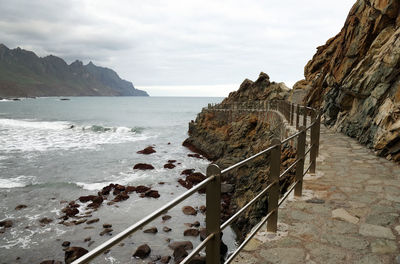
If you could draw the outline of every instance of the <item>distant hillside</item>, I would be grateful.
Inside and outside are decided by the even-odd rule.
[[[42,96],[149,96],[146,92],[141,90],[135,89],[132,83],[120,78],[116,72],[110,69],[97,66],[91,62],[86,65],[77,60],[69,65],[61,58],[51,55],[43,58],[39,57],[34,53],[20,48],[10,49],[0,43],[0,97],[19,97]]]

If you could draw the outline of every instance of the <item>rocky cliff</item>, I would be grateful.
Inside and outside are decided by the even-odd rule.
[[[96,66],[91,62],[85,66],[81,61],[76,61],[69,65],[65,61],[58,57],[52,55],[42,58],[38,57],[35,53],[20,48],[10,49],[0,43],[0,97],[7,97],[53,96],[149,96],[146,92],[134,88],[132,83],[121,79],[116,72],[110,69]]]
[[[270,144],[272,138],[279,136],[277,132],[279,128],[279,120],[271,121],[264,112],[238,111],[233,112],[227,111],[215,111],[204,109],[194,121],[189,124],[189,138],[184,141],[183,145],[203,155],[224,169],[267,148]],[[270,183],[269,176],[269,156],[265,155],[225,176],[222,181],[232,187],[229,192],[223,194],[222,210],[223,214],[222,220],[226,220],[231,214],[241,208],[253,198]],[[259,107],[258,100],[285,99],[288,95],[288,88],[282,83],[270,82],[267,74],[261,73],[258,79],[254,82],[246,79],[237,91],[230,94],[219,106],[225,108],[234,103],[245,103],[247,108]],[[267,212],[266,196],[243,214],[236,224],[242,235],[246,234]],[[282,172],[295,157],[295,150],[289,145],[284,145],[282,153]],[[281,189],[283,193],[292,181],[293,174],[289,174],[281,180]]]
[[[323,110],[325,124],[333,127],[349,136],[356,138],[362,143],[376,150],[378,154],[392,160],[400,162],[400,37],[400,0],[358,0],[352,8],[340,33],[327,41],[325,45],[318,47],[316,53],[305,67],[305,79],[297,83],[295,87],[309,90],[305,100],[308,105],[319,106]]]

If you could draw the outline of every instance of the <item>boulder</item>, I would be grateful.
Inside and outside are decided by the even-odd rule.
[[[49,218],[44,217],[45,218],[41,218],[39,221],[40,223],[46,225],[44,224],[49,224],[49,223],[53,222],[53,220]]]
[[[199,235],[199,230],[195,229],[188,229],[184,231],[184,236],[193,236],[195,237]]]
[[[103,228],[111,228],[112,226],[112,224],[104,223],[103,226]]]
[[[20,210],[28,207],[26,206],[28,205],[21,204],[19,206],[18,204],[15,208],[15,210]]]
[[[13,222],[10,220],[2,220],[4,221],[0,221],[0,227],[9,228],[13,226]]]
[[[65,209],[64,213],[67,215],[65,216],[72,217],[79,213],[79,210],[76,208],[70,208],[66,207],[68,208],[63,208]]]
[[[195,170],[196,169],[186,169],[182,171],[181,174],[182,175],[188,175],[192,174]]]
[[[118,202],[129,199],[129,195],[125,192],[122,192],[116,196],[113,200],[113,202]]]
[[[166,162],[171,163],[175,163],[177,161],[175,160],[169,160]]]
[[[155,168],[152,165],[143,163],[140,163],[136,164],[133,168],[133,169],[144,170],[152,170]]]
[[[111,232],[114,230],[110,228],[106,228],[101,232],[99,234],[100,236],[104,236],[103,235],[111,233]]]
[[[150,255],[151,249],[147,244],[142,244],[144,245],[140,245],[136,250],[133,255],[133,257],[134,257],[138,258],[143,259]]]
[[[100,219],[98,218],[93,218],[95,219],[93,219],[89,220],[85,223],[89,225],[89,224],[93,224],[94,223],[99,222]]]
[[[171,163],[168,163],[164,165],[164,168],[171,169],[175,168],[176,166],[175,165]]]
[[[160,197],[160,195],[157,190],[149,190],[145,192],[144,195],[145,197],[158,198]]]
[[[163,256],[162,258],[161,256],[160,263],[166,264],[170,262],[171,258],[171,256]]]
[[[184,247],[185,246],[179,246],[174,249],[173,255],[175,263],[180,263],[187,255],[188,257],[188,253]]]
[[[162,218],[163,221],[166,221],[172,218],[170,215],[163,215]]]
[[[93,195],[89,195],[87,196],[83,196],[79,197],[79,201],[83,203],[90,202],[88,201],[92,201],[98,196]]]
[[[158,232],[158,229],[156,227],[152,227],[147,229],[146,229],[142,232],[147,233],[149,233],[154,234]]]
[[[136,191],[136,187],[134,186],[126,186],[125,190],[127,193],[131,193]]]
[[[62,247],[69,247],[71,243],[69,241],[65,241],[62,243]]]
[[[148,191],[149,189],[150,191],[150,188],[146,186],[141,185],[136,187],[136,192],[139,193],[144,193]]]
[[[189,206],[185,206],[182,208],[182,212],[186,215],[197,215],[197,212],[193,207]]]
[[[70,247],[65,250],[65,263],[68,264],[69,264],[76,260],[87,253],[89,251],[81,247]]]
[[[199,183],[205,179],[206,179],[206,176],[199,172],[198,172],[190,174],[186,177],[186,181],[190,182],[194,185]]]
[[[177,241],[179,242],[174,242],[169,244],[168,247],[174,250],[179,247],[183,247],[185,250],[189,250],[193,249],[193,245],[192,242],[188,241]]]
[[[172,229],[166,226],[164,228],[163,226],[163,231],[166,232],[170,232]]]
[[[146,155],[151,154],[156,152],[154,149],[154,147],[150,146],[149,146],[144,149],[136,152],[139,154],[144,154]]]

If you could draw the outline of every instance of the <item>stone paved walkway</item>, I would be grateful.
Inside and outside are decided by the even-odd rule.
[[[284,207],[279,210],[279,230],[277,234],[266,233],[266,227],[262,228],[233,262],[238,263],[367,263],[375,264],[384,263],[400,263],[400,166],[376,156],[368,149],[361,145],[357,141],[339,133],[335,133],[322,126],[321,135],[320,155],[317,161],[317,175],[306,175],[304,182],[304,194],[302,198],[291,198],[284,202]]]

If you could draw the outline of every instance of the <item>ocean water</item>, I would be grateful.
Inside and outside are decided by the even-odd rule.
[[[0,221],[8,219],[13,221],[13,226],[0,233],[0,263],[38,263],[47,259],[63,260],[64,253],[61,245],[63,241],[70,241],[72,246],[79,246],[90,250],[108,239],[111,235],[99,236],[104,222],[112,224],[113,236],[180,194],[187,190],[177,183],[182,170],[192,168],[204,174],[209,161],[186,156],[191,152],[181,145],[187,134],[188,122],[196,117],[198,112],[209,103],[219,103],[223,98],[126,97],[71,97],[69,101],[53,97],[0,102]],[[192,223],[197,220],[204,226],[204,215],[188,216],[182,214],[181,209],[184,205],[199,206],[205,204],[205,195],[196,194],[168,213],[173,219],[164,222],[157,218],[149,227],[156,226],[160,232],[156,234],[145,234],[139,231],[121,245],[115,247],[107,254],[96,259],[95,263],[142,263],[138,260],[132,258],[132,253],[140,244],[148,243],[152,249],[151,255],[172,255],[172,251],[167,248],[167,239],[174,241],[190,240],[195,244],[199,243],[199,238],[183,237],[183,231],[188,228],[183,223]],[[66,206],[65,201],[72,201],[83,195],[95,194],[103,187],[111,183],[149,186],[159,191],[161,198],[141,198],[134,192],[128,200],[111,205],[104,204],[88,219],[99,218],[99,222],[89,225],[85,223],[74,226],[65,226],[60,223],[61,209]],[[231,229],[224,232],[224,238],[230,250],[233,249],[235,237]],[[139,171],[132,168],[137,163],[148,163],[154,166],[156,170],[146,171]],[[148,146],[154,146],[156,153],[145,155],[135,153]],[[173,169],[164,169],[163,165],[170,159],[177,160],[178,166]],[[42,226],[39,221],[45,217],[54,221]],[[22,203],[28,207],[18,211],[13,208]],[[171,232],[166,233],[161,230],[165,226],[172,228]],[[83,240],[90,237],[90,242]]]

